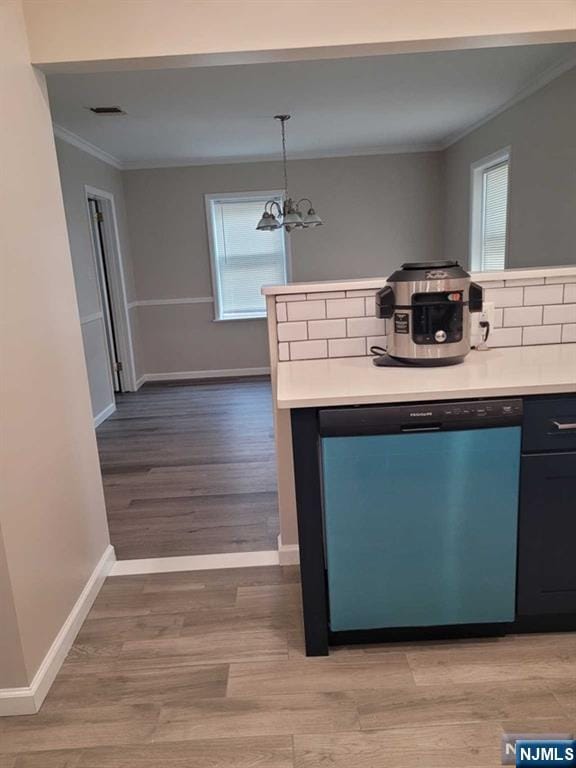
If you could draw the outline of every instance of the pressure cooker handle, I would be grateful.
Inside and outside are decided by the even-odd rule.
[[[376,318],[388,319],[393,318],[395,302],[395,297],[393,289],[389,286],[386,286],[376,293]]]
[[[476,283],[471,282],[469,288],[469,311],[472,313],[477,313],[482,312],[483,308],[483,287]]]

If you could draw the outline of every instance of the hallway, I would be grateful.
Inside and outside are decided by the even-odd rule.
[[[116,413],[97,429],[97,435],[111,539],[118,560],[276,549],[278,532],[276,482],[270,384],[267,378],[258,378],[192,383],[146,384],[137,392],[118,396]]]

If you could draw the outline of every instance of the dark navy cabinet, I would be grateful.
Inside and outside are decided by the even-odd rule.
[[[519,520],[517,602],[518,620],[555,615],[576,614],[576,397],[548,398],[525,401]]]

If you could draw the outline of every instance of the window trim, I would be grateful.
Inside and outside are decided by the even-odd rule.
[[[469,243],[469,266],[472,271],[481,272],[483,201],[483,176],[485,171],[504,162],[508,162],[508,180],[506,212],[505,257],[503,269],[507,268],[509,252],[510,215],[510,200],[512,157],[511,146],[509,145],[495,152],[476,161],[471,164],[470,189],[470,220]]]
[[[214,238],[214,211],[213,202],[227,202],[241,199],[246,201],[278,198],[285,199],[285,190],[265,190],[263,191],[253,191],[226,193],[210,193],[204,195],[206,220],[210,259],[210,266],[214,313],[213,322],[232,322],[259,319],[266,319],[267,315],[265,307],[261,313],[255,313],[234,317],[223,317],[219,287],[218,272],[216,260],[216,250]],[[284,245],[284,274],[286,283],[291,282],[292,265],[290,241],[285,230],[282,230]]]

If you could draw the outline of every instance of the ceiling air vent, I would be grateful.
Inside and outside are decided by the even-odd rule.
[[[102,106],[100,107],[89,107],[90,111],[98,115],[124,115],[127,113],[118,106]]]

